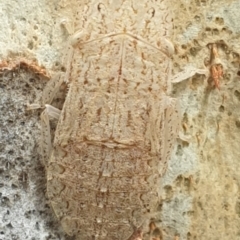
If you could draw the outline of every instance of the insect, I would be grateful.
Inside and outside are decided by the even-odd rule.
[[[220,79],[223,75],[223,70],[221,65],[219,64],[217,65],[212,65],[211,68],[211,75],[214,82],[215,87],[219,89],[220,89]]]
[[[83,0],[76,4],[75,26],[76,32],[71,39],[70,54],[68,60],[66,74],[64,78],[70,86],[62,111],[55,110],[48,105],[44,115],[45,132],[49,132],[49,126],[46,113],[53,116],[60,115],[49,161],[46,165],[47,173],[47,191],[52,207],[64,230],[68,234],[82,240],[111,240],[144,239],[143,233],[156,212],[158,207],[161,194],[159,190],[161,178],[165,171],[173,148],[178,131],[180,118],[176,99],[170,98],[171,85],[170,81],[173,47],[169,40],[172,30],[172,20],[166,0],[144,0],[140,1],[110,0],[95,1]],[[49,137],[44,144],[49,148]]]
[[[223,76],[223,66],[222,66],[218,51],[217,46],[218,45],[214,43],[211,47],[211,66],[210,68],[211,76],[214,82],[215,87],[219,89],[220,89],[220,80]]]

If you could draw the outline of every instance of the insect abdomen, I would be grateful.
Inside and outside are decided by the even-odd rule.
[[[89,144],[79,144],[66,147],[64,150],[57,149],[52,157],[50,165],[51,174],[48,175],[48,193],[54,209],[55,213],[61,221],[65,231],[71,235],[79,235],[83,239],[90,239],[93,235],[98,239],[127,239],[133,232],[133,226],[139,227],[144,222],[146,214],[157,208],[158,196],[157,186],[159,186],[159,174],[155,166],[157,159],[151,156],[143,150],[136,147],[117,149]]]

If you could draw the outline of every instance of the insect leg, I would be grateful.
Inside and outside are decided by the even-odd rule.
[[[143,235],[142,230],[140,227],[139,229],[135,229],[134,233],[132,234],[130,238],[127,239],[129,240],[143,240]]]
[[[60,87],[61,86],[63,82],[63,78],[62,74],[56,74],[54,78],[49,81],[43,92],[42,97],[42,102],[41,106],[45,106],[45,108],[41,115],[41,151],[42,155],[43,163],[46,166],[48,160],[51,152],[52,146],[51,136],[50,119],[58,119],[60,115],[60,110],[48,104],[51,104],[54,98],[59,91]],[[32,106],[34,105],[33,103]]]
[[[185,80],[195,75],[196,74],[203,74],[207,76],[209,75],[209,71],[206,69],[199,69],[192,66],[186,66],[183,71],[180,72],[175,75],[171,78],[171,82],[173,83],[177,83]]]
[[[44,165],[47,166],[47,160],[50,155],[51,149],[51,141],[50,126],[49,117],[46,111],[47,110],[44,110],[41,115],[41,142],[40,146],[41,148],[42,160]]]
[[[50,105],[46,104],[45,106],[46,106],[45,110],[42,112],[41,117],[41,150],[43,159],[43,163],[46,167],[47,163],[47,159],[49,159],[52,147],[51,134],[50,123],[50,119],[58,119],[60,115],[61,111],[58,109]]]

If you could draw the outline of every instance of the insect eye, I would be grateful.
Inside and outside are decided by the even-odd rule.
[[[105,6],[103,5],[105,4],[99,3],[97,7],[98,11],[102,14],[104,14],[106,10]]]
[[[155,9],[154,8],[150,8],[147,12],[149,16],[149,18],[153,18],[155,14]]]

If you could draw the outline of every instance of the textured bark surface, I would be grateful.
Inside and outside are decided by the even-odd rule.
[[[70,62],[68,72],[69,89],[55,134],[54,148],[47,171],[47,192],[55,213],[60,220],[65,231],[70,235],[77,235],[79,239],[126,240],[134,233],[134,228],[142,228],[146,231],[160,204],[161,194],[159,190],[160,183],[175,144],[179,126],[179,115],[176,105],[176,101],[167,95],[171,90],[171,57],[173,47],[168,39],[172,30],[172,19],[166,1],[157,2],[153,1],[104,1],[100,3],[89,1],[79,2],[76,7],[75,28],[78,32],[74,34],[74,42],[72,58],[67,58]]]

